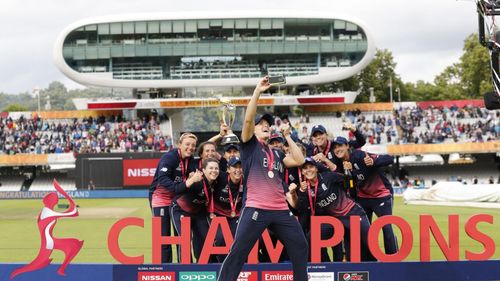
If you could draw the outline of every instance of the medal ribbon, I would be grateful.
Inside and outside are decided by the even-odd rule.
[[[311,189],[310,182],[309,180],[308,182],[308,191],[309,201],[311,208],[312,216],[316,215],[315,214],[315,206],[317,198],[317,193],[319,182],[318,178],[317,180],[314,189],[315,189],[314,192],[315,196],[314,197],[314,202],[313,202]]]
[[[267,152],[266,147],[267,146],[262,143],[261,144],[266,155],[266,157],[268,165],[268,171],[272,171],[273,169],[274,160],[274,156],[273,152],[271,148],[269,148],[267,149],[271,152],[269,153]]]
[[[214,207],[213,192],[211,192],[211,196],[209,198],[208,188],[205,179],[203,179],[203,187],[206,198],[209,203],[209,211],[212,215],[214,212]]]
[[[180,149],[178,149],[178,152],[180,163],[181,172],[183,180],[185,181],[187,180],[187,176],[186,174],[188,166],[189,158],[186,158],[184,163],[182,158]]]
[[[327,157],[328,157],[327,154],[330,150],[331,145],[331,141],[328,141],[328,143],[325,151],[323,151],[323,154]],[[319,151],[318,147],[315,147],[313,153],[315,156]]]
[[[231,182],[230,176],[228,174],[228,191],[229,195],[231,212],[236,212],[236,209],[237,203],[239,199],[240,194],[239,189],[241,188],[242,184],[242,182],[243,178],[240,179],[239,187],[238,189],[238,193],[235,200],[233,200],[233,196],[232,195],[230,186]]]

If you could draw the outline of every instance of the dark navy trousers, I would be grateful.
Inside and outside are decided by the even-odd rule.
[[[170,210],[170,206],[163,207],[152,207],[153,217],[161,217],[161,236],[171,236],[171,229]],[[172,247],[176,247],[173,245],[162,245],[161,252],[161,263],[172,263]]]
[[[369,250],[368,245],[368,231],[370,227],[370,223],[362,207],[356,204],[348,213],[346,216],[335,217],[341,221],[344,227],[344,238],[342,242],[337,245],[333,247],[334,261],[339,262],[343,261],[344,249],[345,248],[346,261],[351,261],[350,220],[351,216],[360,216],[360,239],[361,261],[377,261],[373,256]],[[322,239],[327,239],[331,238],[334,234],[334,230],[332,226],[328,224],[324,224],[321,228],[321,235]],[[322,262],[323,260],[323,254],[322,256]]]
[[[251,250],[260,237],[262,233],[266,228],[271,227],[278,238],[284,245],[293,266],[294,281],[308,281],[307,269],[308,245],[300,224],[289,210],[264,210],[250,207],[246,207],[242,211],[236,232],[235,239],[228,255],[222,264],[218,277],[218,281],[235,281],[237,278]]]
[[[170,211],[171,216],[175,231],[180,235],[181,233],[181,217],[191,217],[191,229],[192,245],[194,257],[198,262],[209,228],[209,225],[206,213],[194,214],[190,214],[184,211],[173,201]],[[182,249],[181,250],[179,246],[178,256],[180,260],[180,258]]]
[[[226,217],[226,219],[230,228],[231,233],[233,237],[233,239],[236,231],[236,230],[239,217],[229,218],[231,217]],[[220,228],[217,231],[215,241],[215,246],[226,246],[222,231]],[[228,255],[217,255],[215,259],[209,259],[212,261],[222,263],[225,258]]]
[[[385,197],[379,198],[364,198],[358,197],[357,201],[363,208],[371,224],[373,213],[375,213],[379,217],[388,215],[392,215],[393,204],[393,200],[391,195]],[[383,227],[384,247],[386,254],[393,254],[398,252],[398,246],[396,238],[392,228],[392,225],[388,224]]]

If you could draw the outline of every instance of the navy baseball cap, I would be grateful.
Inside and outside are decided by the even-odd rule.
[[[340,145],[348,144],[348,140],[346,138],[339,136],[337,137],[333,140],[334,145],[335,144],[342,144]]]
[[[257,115],[255,118],[255,125],[256,125],[262,120],[266,120],[269,124],[270,126],[274,125],[274,118],[271,114],[267,113],[263,113],[265,114]]]
[[[303,168],[306,164],[311,164],[317,167],[317,162],[311,157],[307,157],[306,156],[305,161],[302,165]]]
[[[285,143],[283,142],[285,141],[281,133],[272,133],[270,137],[268,142],[270,143],[274,140],[277,140],[281,142],[281,143]]]
[[[238,157],[233,157],[229,159],[228,162],[228,167],[233,166],[239,163],[241,164],[241,159]]]
[[[232,149],[237,149],[235,150],[240,151],[240,149],[238,145],[236,144],[227,144],[224,148],[224,152],[226,152]]]
[[[313,126],[313,127],[311,131],[311,136],[312,136],[317,132],[321,132],[319,133],[325,134],[326,132],[326,128],[322,125],[317,125]]]

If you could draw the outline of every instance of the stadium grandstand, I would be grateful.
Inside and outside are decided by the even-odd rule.
[[[388,171],[395,186],[403,188],[411,187],[426,188],[440,181],[461,181],[468,184],[478,184],[497,183],[499,179],[499,168],[500,112],[486,110],[480,100],[449,101],[432,105],[421,103],[329,104],[303,106],[302,114],[293,114],[293,104],[269,107],[276,115],[276,127],[283,122],[290,122],[294,129],[294,137],[304,143],[309,143],[312,126],[324,124],[330,137],[343,136],[352,139],[353,135],[342,127],[345,122],[354,124],[367,139],[367,143],[363,149],[375,153],[388,153],[397,156],[396,167]],[[149,184],[147,180],[127,186],[125,173],[130,173],[124,167],[124,162],[134,159],[146,161],[153,169],[161,154],[173,148],[178,134],[171,135],[171,131],[182,132],[181,128],[176,127],[169,116],[156,114],[141,116],[131,120],[124,117],[126,111],[114,110],[97,111],[77,111],[3,114],[0,118],[0,160],[2,177],[0,191],[31,191],[52,190],[51,178],[57,177],[64,188],[72,189],[145,188]],[[202,124],[192,128],[203,141],[216,134],[218,123],[216,116],[211,116],[215,129],[209,130]],[[106,166],[113,167],[115,181],[103,180],[112,173]],[[241,130],[241,124],[236,123],[234,130]]]

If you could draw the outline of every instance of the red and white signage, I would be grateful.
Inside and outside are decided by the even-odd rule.
[[[220,101],[216,98],[177,98],[173,99],[139,99],[117,100],[103,99],[97,100],[87,99],[81,100],[81,104],[77,105],[77,110],[94,110],[139,109],[164,108],[186,108],[215,107],[220,106]],[[301,96],[269,96],[260,98],[257,106],[300,105],[306,106],[311,105],[352,104],[359,92],[348,91],[340,93],[322,93],[321,95]],[[231,97],[231,103],[237,106],[248,106],[251,96],[245,97]]]
[[[123,161],[123,186],[148,186],[152,183],[156,168],[160,159],[128,159]]]
[[[243,272],[240,272],[239,277],[238,275],[237,281],[258,281],[258,272],[254,271],[247,271]]]
[[[138,272],[138,281],[175,281],[175,272]]]
[[[292,281],[294,280],[292,271],[263,271],[261,280],[264,281]]]

